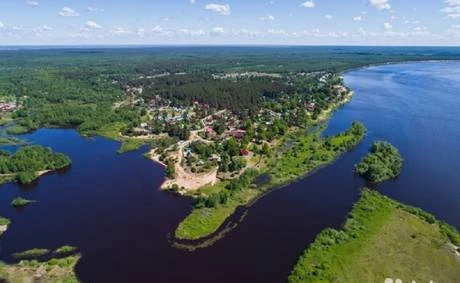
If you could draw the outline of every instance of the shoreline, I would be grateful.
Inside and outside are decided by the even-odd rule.
[[[455,62],[460,62],[460,59],[429,59],[427,60],[408,60],[398,61],[392,62],[388,61],[384,63],[377,63],[369,64],[358,67],[353,67],[342,71],[338,71],[338,73],[344,75],[347,73],[373,67],[384,66],[392,65],[405,64],[409,64],[414,63],[412,64],[427,63],[434,63]]]

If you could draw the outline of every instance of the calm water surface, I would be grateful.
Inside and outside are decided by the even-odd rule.
[[[329,227],[339,227],[359,195],[359,189],[366,184],[353,174],[353,166],[367,151],[372,141],[379,139],[388,140],[398,147],[405,159],[405,165],[400,179],[379,186],[380,191],[400,201],[421,207],[460,228],[460,82],[460,63],[456,62],[418,63],[372,67],[351,72],[346,75],[346,83],[356,91],[354,99],[335,114],[326,133],[333,134],[346,129],[355,120],[362,120],[370,130],[365,141],[351,153],[346,154],[336,162],[311,176],[266,196],[251,207],[245,221],[235,230],[212,247],[194,252],[187,252],[170,247],[167,236],[191,208],[191,201],[166,194],[157,190],[164,176],[163,168],[143,158],[141,151],[122,155],[116,155],[117,143],[100,138],[83,139],[74,130],[57,130],[43,129],[26,136],[28,140],[54,148],[69,155],[73,161],[72,167],[66,172],[44,176],[35,186],[21,187],[15,184],[2,185],[0,189],[0,214],[13,220],[11,227],[0,239],[0,260],[14,263],[11,253],[37,247],[53,249],[65,244],[79,246],[83,256],[76,269],[78,276],[86,282],[284,282],[298,256],[322,229]],[[18,196],[40,201],[22,210],[16,210],[10,206],[10,201]]]

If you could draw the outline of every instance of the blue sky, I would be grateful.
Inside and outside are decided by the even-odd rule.
[[[314,45],[321,44],[346,45],[458,45],[460,41],[460,0],[262,0],[228,0],[224,1],[206,0],[119,0],[0,0],[0,45],[63,45],[96,44],[266,44]]]

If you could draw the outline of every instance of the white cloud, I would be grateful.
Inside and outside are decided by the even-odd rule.
[[[87,21],[85,25],[86,28],[91,29],[100,29],[103,27],[101,26],[95,22],[93,21]]]
[[[180,35],[193,36],[203,36],[207,34],[204,30],[201,29],[197,30],[185,29],[181,29],[176,32],[176,34]]]
[[[287,34],[286,30],[282,29],[271,29],[267,30],[267,33],[273,35],[287,35]]]
[[[4,25],[2,21],[0,21],[0,29],[4,28]]]
[[[157,33],[162,33],[164,29],[162,27],[158,25],[156,26],[152,29],[152,32]]]
[[[195,4],[196,2],[196,0],[190,0],[189,1],[191,4]]]
[[[63,7],[59,12],[58,14],[61,16],[66,17],[75,17],[79,16],[79,13],[72,9],[68,7]]]
[[[313,0],[308,0],[301,4],[302,7],[309,8],[314,8],[315,6],[315,4]]]
[[[446,5],[448,5],[440,11],[446,15],[445,18],[450,19],[455,19],[460,18],[460,0],[449,0],[445,1]]]
[[[218,13],[222,15],[227,16],[231,14],[231,8],[229,4],[208,4],[205,6],[205,10],[212,11]]]
[[[127,29],[125,29],[121,27],[117,27],[113,29],[109,32],[112,33],[114,35],[127,35],[132,34],[132,31],[131,31]]]
[[[266,15],[268,16],[258,17],[258,20],[263,21],[274,21],[275,19],[275,17],[271,15]]]
[[[39,2],[35,1],[27,1],[27,5],[34,7],[35,7],[39,5]]]
[[[369,3],[373,6],[379,10],[386,10],[391,8],[391,6],[389,2],[389,0],[369,0]]]
[[[40,35],[42,33],[53,30],[53,28],[47,25],[43,25],[41,26],[40,26],[32,28],[33,33],[37,34],[35,35]]]
[[[325,19],[329,20],[333,18],[333,16],[329,14],[327,14],[323,17],[325,17]]]
[[[104,12],[104,10],[96,7],[88,6],[86,10],[89,12]]]
[[[387,30],[391,30],[393,27],[391,23],[387,22],[384,23],[384,28]]]
[[[353,21],[358,22],[363,21],[363,17],[361,16],[355,16],[354,18],[353,16]]]
[[[240,30],[233,31],[233,34],[237,36],[255,37],[261,34],[257,31],[252,31],[244,28],[242,29],[238,29]]]
[[[222,27],[214,27],[213,29],[212,27],[211,34],[213,36],[217,36],[221,35],[225,33],[225,29]]]

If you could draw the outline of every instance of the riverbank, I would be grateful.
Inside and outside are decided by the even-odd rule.
[[[331,137],[321,138],[321,129],[311,133],[305,133],[305,131],[300,131],[290,136],[293,140],[290,148],[286,150],[282,148],[283,144],[267,161],[267,167],[259,174],[267,174],[272,177],[264,184],[257,186],[252,184],[234,192],[232,190],[232,196],[223,204],[218,204],[212,207],[203,207],[199,208],[195,207],[192,211],[179,225],[175,232],[175,238],[183,240],[197,240],[209,236],[218,230],[229,216],[233,214],[237,207],[250,204],[251,202],[276,188],[281,187],[322,167],[333,162],[342,154],[354,148],[364,137],[366,129],[361,123],[354,123],[351,128],[347,131]],[[222,195],[228,187],[224,185],[218,184],[213,188],[213,192]]]
[[[452,227],[435,219],[435,217],[417,208],[402,204],[369,189],[364,189],[361,198],[355,205],[344,225],[342,230],[327,229],[320,233],[304,254],[300,258],[289,276],[289,283],[306,282],[383,282],[387,278],[400,279],[404,282],[427,282],[431,280],[438,282],[456,282],[460,276],[460,260],[455,249],[451,247],[460,245],[460,234]]]

